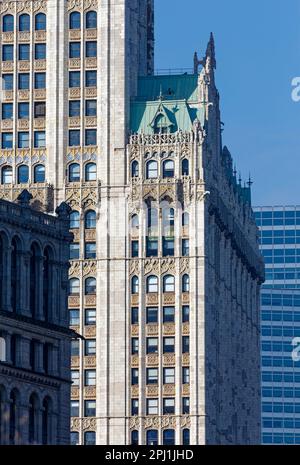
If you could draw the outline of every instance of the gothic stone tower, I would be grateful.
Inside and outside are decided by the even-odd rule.
[[[1,197],[14,200],[25,186],[32,194],[35,208],[52,212],[63,199],[72,207],[71,224],[74,240],[71,250],[69,306],[72,326],[87,339],[73,348],[72,423],[72,441],[81,444],[178,443],[254,443],[259,441],[259,288],[264,275],[256,241],[256,228],[252,216],[249,187],[242,187],[235,179],[230,152],[222,148],[218,96],[214,81],[215,60],[213,38],[209,43],[200,74],[197,57],[193,75],[153,77],[153,0],[121,0],[117,3],[110,0],[51,0],[5,1],[1,1],[1,74],[3,79],[1,133]]]

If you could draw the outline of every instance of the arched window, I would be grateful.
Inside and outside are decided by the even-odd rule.
[[[85,181],[95,181],[97,176],[96,169],[96,164],[94,163],[87,163],[85,167]]]
[[[38,300],[38,291],[37,293],[39,275],[40,271],[39,266],[39,262],[40,252],[37,244],[32,244],[30,251],[31,251],[30,262],[30,308],[32,316],[34,317],[36,316],[39,303]]]
[[[85,295],[92,295],[96,294],[96,280],[94,277],[90,277],[85,280]]]
[[[81,16],[79,12],[72,12],[70,15],[69,28],[72,29],[80,29],[81,27]]]
[[[50,397],[46,397],[43,401],[42,416],[42,445],[46,445],[51,443],[50,435],[51,431],[51,409],[52,405]]]
[[[154,125],[154,133],[157,134],[166,134],[170,132],[171,126],[170,128],[170,123],[165,115],[161,113],[156,117]]]
[[[172,160],[167,160],[163,162],[163,178],[169,178],[174,177],[174,161]]]
[[[14,19],[13,15],[8,14],[4,16],[3,17],[3,22],[2,26],[3,32],[13,32],[14,28]]]
[[[7,165],[2,168],[2,173],[1,180],[2,184],[11,184],[12,182],[12,167]]]
[[[133,276],[131,282],[131,290],[132,294],[138,294],[139,292],[139,278],[137,276]]]
[[[182,292],[189,292],[189,276],[188,274],[184,274],[182,277]]]
[[[41,183],[45,182],[45,166],[40,164],[34,167],[34,183]]]
[[[46,29],[46,15],[43,13],[38,13],[35,17],[35,30],[38,31],[45,31]]]
[[[96,227],[96,212],[92,210],[90,210],[85,213],[85,229],[95,229]]]
[[[184,226],[188,226],[189,224],[189,214],[188,212],[184,212],[182,215],[182,224],[183,228]]]
[[[37,443],[37,432],[38,426],[37,422],[38,408],[38,398],[36,394],[31,394],[29,401],[29,406],[28,427],[28,431],[29,443],[32,444]]]
[[[165,275],[163,279],[163,291],[164,293],[171,292],[175,292],[175,277],[172,275]]]
[[[46,247],[44,252],[43,263],[43,315],[46,321],[49,321],[50,317],[51,294],[52,277],[51,268],[51,260],[52,252],[50,248]]]
[[[23,184],[28,183],[29,179],[29,167],[26,165],[20,165],[18,168],[18,182],[19,184]]]
[[[71,212],[70,217],[70,229],[78,229],[80,226],[80,214],[79,212],[74,210],[74,211]]]
[[[17,312],[19,288],[20,288],[19,283],[19,272],[20,268],[19,263],[19,254],[20,250],[17,238],[13,238],[12,240],[11,247],[11,305],[12,311],[16,313]]]
[[[10,445],[15,445],[16,443],[17,435],[18,409],[18,397],[19,397],[18,393],[16,389],[15,389],[11,392],[10,396],[9,417],[9,441]]]
[[[138,430],[133,430],[131,433],[131,445],[138,445],[139,443],[139,434]]]
[[[26,32],[30,31],[30,16],[27,14],[23,14],[19,16],[19,31],[22,32]]]
[[[86,29],[96,29],[97,27],[97,13],[94,11],[90,11],[86,13]]]
[[[158,431],[156,430],[148,430],[147,432],[146,441],[147,445],[150,445],[154,446],[158,445]]]
[[[5,362],[7,358],[6,355],[6,342],[4,337],[2,336],[0,336],[0,361]]]
[[[171,429],[168,429],[163,431],[163,445],[175,445],[175,430]]]
[[[184,176],[188,176],[189,174],[189,160],[187,159],[183,159],[181,164],[182,170],[182,175]]]
[[[147,279],[147,283],[146,290],[147,288],[147,293],[158,293],[158,277],[156,276],[149,276]]]
[[[69,294],[72,295],[78,295],[80,292],[80,283],[78,278],[71,278],[69,281]]]
[[[76,163],[73,163],[69,165],[69,182],[79,182],[80,180],[80,165]]]
[[[139,164],[136,160],[132,162],[131,167],[131,176],[132,178],[140,176],[139,175]]]
[[[182,434],[182,444],[185,445],[190,445],[190,430],[188,429],[183,429]]]
[[[154,179],[158,177],[158,166],[157,161],[153,160],[151,161],[149,161],[146,166],[146,178],[149,179]]]
[[[139,227],[139,218],[137,214],[133,214],[135,215],[132,215],[131,220],[131,229],[136,231]]]

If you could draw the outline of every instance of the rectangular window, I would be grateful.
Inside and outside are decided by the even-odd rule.
[[[72,340],[71,343],[71,356],[79,356],[79,350],[80,352],[79,345],[79,340]]]
[[[139,320],[139,308],[137,307],[132,307],[131,310],[131,324],[136,325],[134,324],[138,324]]]
[[[85,400],[84,403],[84,416],[87,417],[95,417],[96,415],[96,401],[94,400]]]
[[[46,58],[46,44],[35,44],[35,59],[38,60],[45,60]]]
[[[131,415],[133,415],[134,416],[139,414],[139,403],[138,399],[132,399],[131,404]]]
[[[86,339],[85,342],[85,356],[89,356],[97,354],[96,353],[96,340],[94,339]]]
[[[146,242],[146,256],[149,257],[157,257],[158,255],[158,240],[156,239],[151,238],[147,237]]]
[[[182,353],[189,353],[189,336],[183,336],[182,339]]]
[[[75,146],[80,146],[80,130],[69,130],[69,145],[70,147]]]
[[[131,371],[131,384],[134,385],[138,385],[139,379],[137,378],[139,378],[138,374],[139,376],[138,370],[137,368],[133,368]]]
[[[29,90],[30,86],[29,73],[20,73],[18,76],[18,89],[21,90]]]
[[[189,367],[183,367],[182,370],[182,383],[185,384],[189,384],[190,380],[190,371]]]
[[[175,414],[175,398],[167,398],[163,399],[163,414],[166,415]]]
[[[85,325],[88,326],[92,325],[96,325],[96,309],[85,309]]]
[[[190,413],[190,399],[186,397],[184,398],[182,398],[182,414],[184,414],[185,415]]]
[[[30,48],[29,44],[19,44],[19,60],[22,61],[29,61],[30,59]]]
[[[166,384],[175,384],[175,368],[164,368],[163,371],[163,383]]]
[[[18,119],[29,119],[29,103],[25,102],[26,103],[19,103],[18,106]]]
[[[45,148],[46,146],[46,135],[45,131],[35,131],[34,134],[34,147],[37,148]]]
[[[158,369],[156,368],[148,368],[147,371],[147,383],[148,385],[152,384],[157,385],[158,383]]]
[[[18,135],[18,148],[29,148],[29,132],[19,132]]]
[[[189,239],[183,239],[182,242],[182,255],[185,256],[189,256]]]
[[[71,42],[69,45],[69,57],[70,59],[75,58],[80,58],[81,52],[81,43],[79,42]]]
[[[3,103],[2,106],[2,119],[12,119],[13,117],[13,103]]]
[[[147,415],[157,415],[158,413],[158,399],[147,399]]]
[[[70,246],[70,260],[74,260],[79,259],[79,243],[71,243]]]
[[[97,130],[95,129],[89,129],[85,130],[85,145],[88,146],[93,146],[97,145]]]
[[[133,240],[135,241],[131,241],[131,256],[134,258],[139,256],[139,241]]]
[[[147,307],[146,313],[147,315],[147,324],[157,324],[158,322],[158,308],[156,307]]]
[[[147,354],[156,353],[158,353],[158,338],[147,338]]]
[[[39,73],[35,73],[34,78],[34,88],[37,89],[45,89],[46,87],[46,73],[42,72],[37,72]]]
[[[174,239],[170,239],[163,237],[163,256],[174,256]]]
[[[131,341],[131,349],[132,349],[131,351],[132,355],[137,355],[139,352],[139,339],[137,338],[132,338]]]
[[[71,373],[71,377],[72,385],[75,386],[79,386],[79,371],[77,370],[72,370]]]
[[[95,41],[90,41],[86,42],[86,57],[97,57],[97,42]]]
[[[78,326],[80,323],[80,314],[79,309],[71,309],[70,312],[70,326]]]
[[[85,370],[84,373],[84,385],[87,386],[95,386],[96,384],[96,370]]]
[[[85,87],[97,87],[97,72],[95,71],[86,71],[85,76]]]
[[[85,259],[95,259],[96,257],[96,243],[88,242],[89,243],[85,243]]]
[[[69,87],[72,88],[79,88],[80,86],[80,71],[72,71],[70,72],[69,73]]]
[[[13,45],[3,45],[2,48],[2,61],[13,61],[14,59],[14,55],[13,57],[14,50]]]
[[[187,305],[182,307],[182,321],[183,323],[188,322],[189,322],[189,318],[190,310],[189,305],[188,307]]]
[[[13,74],[2,74],[2,81],[3,89],[4,91],[8,91],[13,90]]]
[[[34,117],[37,118],[45,118],[46,114],[46,103],[44,102],[35,102],[34,105]]]
[[[175,321],[175,307],[163,307],[163,322],[166,323],[174,323]]]
[[[86,100],[85,105],[85,116],[89,116],[93,117],[97,116],[97,101],[95,100]]]
[[[76,100],[72,101],[69,101],[69,117],[79,117],[80,115],[80,100]]]
[[[13,133],[5,132],[2,133],[2,138],[1,143],[2,149],[11,149],[13,146]]]
[[[71,417],[79,417],[79,401],[76,401],[72,400],[71,403],[71,413],[70,411]]]
[[[163,339],[163,352],[166,353],[175,353],[175,338],[173,337],[166,337],[164,338]]]

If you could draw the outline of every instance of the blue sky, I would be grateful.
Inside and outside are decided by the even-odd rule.
[[[252,196],[254,205],[287,205],[300,204],[300,102],[294,103],[291,97],[291,82],[294,77],[300,76],[300,0],[253,0],[249,1],[233,0],[155,0],[156,44],[156,68],[191,68],[193,63],[193,55],[196,49],[201,58],[204,54],[210,31],[215,35],[217,63],[216,79],[221,98],[222,121],[226,124],[222,140],[230,150],[243,178],[248,178],[250,171],[254,182]]]

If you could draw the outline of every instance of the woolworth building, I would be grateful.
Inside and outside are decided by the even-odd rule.
[[[75,239],[70,246],[69,297],[70,326],[85,338],[72,344],[71,443],[76,444],[166,444],[251,444],[260,442],[259,293],[265,270],[257,245],[257,231],[251,206],[251,186],[238,181],[230,152],[222,145],[219,97],[215,82],[216,59],[213,35],[209,40],[206,53],[194,57],[194,68],[188,73],[163,75],[154,73],[154,0],[2,0],[0,4],[1,22],[0,40],[2,89],[1,104],[0,197],[13,202],[25,188],[32,194],[31,207],[51,214],[63,200],[71,207],[70,227]]]

